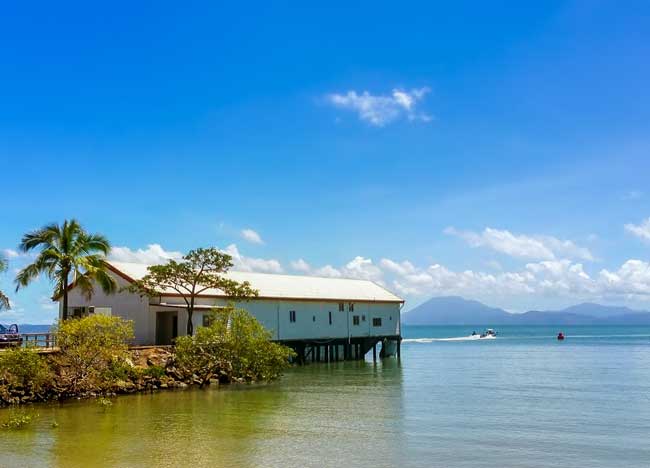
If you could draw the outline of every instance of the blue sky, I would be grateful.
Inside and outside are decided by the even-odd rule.
[[[378,281],[406,298],[408,308],[433,295],[458,294],[512,310],[559,307],[586,300],[650,308],[650,188],[647,183],[650,166],[650,3],[638,2],[580,1],[564,2],[432,3],[331,2],[320,8],[298,3],[230,5],[190,2],[119,3],[101,6],[84,3],[7,5],[0,20],[0,78],[1,249],[10,259],[10,271],[0,278],[0,288],[11,293],[14,310],[0,314],[0,321],[49,322],[54,316],[45,279],[14,295],[11,272],[30,259],[13,254],[23,233],[52,221],[76,216],[88,230],[106,234],[117,248],[115,258],[144,261],[211,244],[235,253],[238,269],[365,277]]]

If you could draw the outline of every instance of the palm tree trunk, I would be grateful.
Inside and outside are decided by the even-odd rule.
[[[62,283],[63,291],[62,298],[63,296],[63,304],[62,319],[63,321],[67,320],[68,316],[68,273],[69,272],[65,271],[61,274],[63,275],[63,279]]]
[[[68,316],[68,289],[67,284],[64,284],[63,289],[63,304],[62,319],[63,321],[67,320]]]

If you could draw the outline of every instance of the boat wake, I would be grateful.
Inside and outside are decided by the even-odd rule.
[[[402,342],[424,343],[439,342],[467,341],[487,340],[491,340],[497,337],[489,335],[482,337],[479,335],[470,335],[468,336],[459,337],[439,338],[423,338],[403,339]]]

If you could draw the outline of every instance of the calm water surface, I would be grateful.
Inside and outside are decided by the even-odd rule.
[[[556,342],[557,328],[533,327],[500,327],[497,340],[438,341],[443,338],[468,336],[472,327],[405,327],[401,364],[390,358],[376,365],[371,362],[312,365],[293,369],[279,382],[268,385],[236,386],[220,390],[164,392],[115,398],[113,406],[105,411],[93,402],[75,402],[58,405],[38,405],[25,410],[39,415],[26,430],[0,432],[0,466],[276,466],[317,467],[327,466],[486,467],[650,467],[650,327],[565,327],[566,342]],[[0,419],[7,418],[13,410],[1,410]]]

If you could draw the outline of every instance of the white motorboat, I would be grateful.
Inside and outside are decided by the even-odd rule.
[[[494,329],[489,328],[485,330],[480,336],[481,339],[488,338],[495,338],[497,334],[494,330]]]

